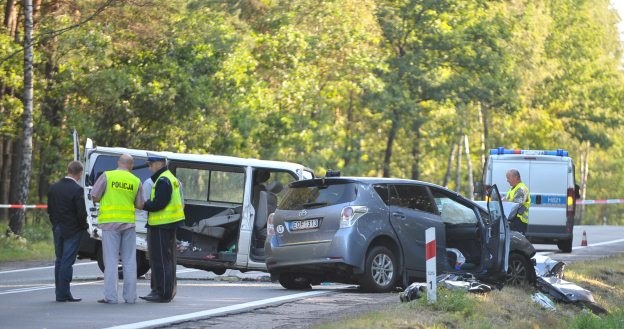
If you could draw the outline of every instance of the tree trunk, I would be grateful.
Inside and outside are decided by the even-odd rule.
[[[32,19],[33,11],[32,0],[24,0],[24,93],[23,132],[20,174],[20,183],[18,197],[18,204],[27,204],[29,191],[30,179],[32,168],[32,146],[33,124],[33,54],[32,33],[33,23]],[[10,228],[13,233],[20,235],[25,221],[25,209],[21,209],[14,213],[10,220]]]
[[[414,127],[415,138],[412,145],[412,164],[411,179],[418,180],[420,174],[419,170],[420,154],[420,143],[419,143],[421,135],[420,132],[420,124],[415,124]]]
[[[474,181],[472,164],[471,160],[471,156],[469,147],[469,143],[468,136],[464,134],[464,145],[467,162],[468,180],[468,194],[470,199],[474,201]]]
[[[451,145],[447,163],[447,168],[443,183],[443,186],[448,188],[448,185],[450,181],[451,173],[452,169],[452,165],[454,161],[455,152],[456,148],[456,144],[455,143],[451,143]]]
[[[19,154],[21,154],[21,140],[16,138],[11,141],[10,152],[7,154],[10,158],[10,171],[7,177],[10,179],[9,185],[8,196],[8,204],[15,204],[19,203],[18,198],[18,188],[20,184],[20,158]],[[9,218],[10,220],[16,216],[18,209],[9,209]]]
[[[17,11],[16,0],[7,0],[5,7],[3,25],[7,30],[9,36],[15,37],[17,29]]]
[[[0,135],[0,204],[8,204],[8,194],[6,194],[7,198],[5,198],[5,183],[8,179],[8,173],[6,176],[4,169],[6,165],[5,156],[6,151],[5,150],[5,140],[6,138],[2,135]],[[0,211],[0,221],[1,221],[7,218],[8,213],[4,207]],[[0,113],[1,116],[1,110]]]
[[[383,177],[390,177],[390,166],[393,150],[393,145],[398,129],[399,124],[398,119],[396,112],[393,112],[393,115],[391,127],[388,133],[383,165]]]
[[[481,169],[483,170],[485,169],[485,165],[488,147],[487,144],[488,136],[489,132],[488,127],[488,112],[486,107],[479,103],[479,114],[482,124],[483,130],[482,128],[481,141]]]
[[[345,139],[346,139],[344,147],[345,146],[343,154],[343,158],[344,168],[348,168],[353,157],[354,147],[355,142],[352,131],[353,113],[354,108],[353,105],[353,91],[350,91],[350,96],[349,105],[347,109],[347,114],[346,127],[343,129],[346,129]]]
[[[457,143],[457,151],[456,168],[455,187],[455,191],[459,193],[460,193],[461,187],[461,165],[463,146],[462,148],[463,140],[463,136],[460,135],[460,136]]]
[[[586,199],[587,182],[589,166],[590,141],[585,141],[584,145],[585,149],[581,151],[581,172],[580,191],[580,195],[582,201]],[[585,204],[582,204],[580,208],[580,213],[576,216],[575,220],[575,224],[578,225],[582,223],[583,217],[585,213]]]

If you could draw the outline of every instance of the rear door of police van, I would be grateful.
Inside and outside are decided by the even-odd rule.
[[[566,214],[566,207],[568,183],[568,162],[562,161],[562,157],[544,156],[536,156],[534,160],[530,160],[530,176],[523,179],[529,187],[531,196],[531,203],[529,215],[529,226],[526,235],[540,237],[554,237],[564,233],[567,219]]]

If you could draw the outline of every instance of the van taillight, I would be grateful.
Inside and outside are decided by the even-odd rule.
[[[271,236],[275,235],[275,231],[273,223],[274,213],[272,213],[268,216],[267,223],[267,236]]]
[[[573,188],[568,188],[567,191],[567,218],[574,217],[575,213],[575,189]]]

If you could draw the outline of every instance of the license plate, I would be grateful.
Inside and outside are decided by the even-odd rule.
[[[292,231],[305,230],[312,229],[316,229],[318,228],[320,223],[320,219],[318,218],[313,218],[315,219],[297,220],[291,221],[291,229]]]

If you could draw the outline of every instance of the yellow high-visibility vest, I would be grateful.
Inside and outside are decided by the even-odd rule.
[[[529,209],[531,201],[529,190],[527,186],[522,182],[520,182],[509,191],[508,191],[507,195],[505,199],[511,202],[514,198],[515,194],[518,189],[522,189],[526,190],[525,200],[521,203],[525,206],[526,210],[522,213],[518,213],[518,217],[523,223],[528,224],[528,217]]]
[[[128,171],[118,169],[105,172],[107,186],[103,195],[100,201],[100,212],[97,219],[99,224],[108,223],[135,223],[135,208],[134,203],[136,196],[139,191],[140,179]]]
[[[171,182],[172,190],[171,200],[164,209],[154,212],[149,212],[148,217],[148,225],[160,225],[177,222],[185,219],[179,184],[177,179],[169,170],[165,170],[158,178],[152,187],[151,194],[151,199],[153,200],[155,196],[155,192],[158,179],[164,177]]]

